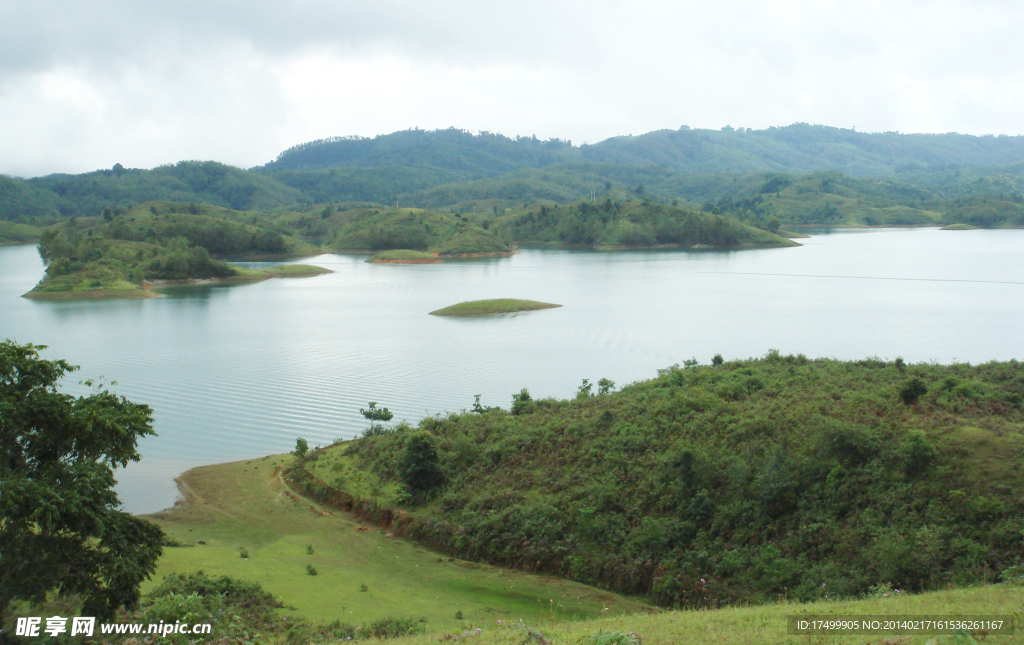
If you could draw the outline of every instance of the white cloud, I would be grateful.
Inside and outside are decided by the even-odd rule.
[[[1024,8],[1010,2],[960,2],[933,0],[859,3],[800,0],[695,2],[580,2],[561,0],[494,3],[455,0],[427,3],[397,0],[369,3],[305,0],[262,2],[178,0],[145,3],[53,0],[0,5],[0,172],[28,175],[59,171],[78,172],[114,164],[147,167],[187,158],[210,158],[242,166],[264,163],[292,144],[320,137],[349,134],[373,135],[416,126],[427,129],[447,126],[595,142],[610,136],[689,124],[698,127],[742,126],[760,128],[803,121],[869,130],[934,131],[1019,134],[1024,97],[1019,30],[1024,24]]]

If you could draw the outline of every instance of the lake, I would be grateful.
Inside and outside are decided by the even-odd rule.
[[[0,337],[50,346],[42,356],[83,366],[64,387],[71,394],[87,391],[77,380],[102,376],[117,381],[114,391],[153,408],[156,436],[141,441],[142,462],[118,473],[120,498],[131,512],[150,512],[172,505],[178,494],[172,478],[190,467],[292,450],[299,435],[314,445],[357,435],[367,424],[358,411],[370,401],[389,407],[401,421],[470,408],[477,393],[484,405],[509,406],[512,393],[526,386],[534,397],[571,397],[583,379],[609,378],[620,385],[655,376],[657,370],[693,357],[706,364],[716,352],[728,359],[762,356],[771,349],[812,357],[905,359],[909,362],[980,362],[1024,357],[1024,230],[944,232],[933,229],[878,229],[817,233],[794,248],[725,252],[587,252],[529,249],[509,258],[428,265],[380,265],[364,263],[365,256],[323,255],[304,261],[334,270],[330,275],[227,287],[203,286],[171,289],[161,300],[42,302],[19,298],[40,279],[44,267],[34,246],[0,247]],[[559,303],[561,308],[480,319],[438,318],[427,313],[462,301],[505,297]]]

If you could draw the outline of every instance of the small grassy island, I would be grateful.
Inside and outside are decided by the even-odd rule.
[[[976,230],[980,227],[965,223],[954,223],[949,225],[941,227],[940,230],[953,231],[972,230]]]
[[[461,303],[431,312],[429,315],[462,317],[482,316],[561,307],[563,305],[518,299],[488,299]]]
[[[306,265],[290,265],[258,270],[234,266],[213,256],[282,258],[317,254],[319,250],[305,242],[277,232],[226,218],[230,210],[150,202],[120,214],[91,218],[73,218],[44,230],[40,238],[39,251],[47,266],[45,279],[23,297],[42,300],[127,298],[158,297],[151,287],[200,281],[214,281],[232,284],[253,282],[278,277],[300,277],[331,273],[327,269]]]
[[[371,263],[392,264],[423,264],[438,263],[442,261],[438,254],[421,251],[405,249],[396,249],[375,253],[366,261]]]

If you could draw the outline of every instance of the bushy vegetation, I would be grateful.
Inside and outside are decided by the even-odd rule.
[[[857,596],[880,584],[915,591],[989,581],[1024,558],[1024,506],[1016,493],[1024,478],[1017,455],[1024,447],[1024,367],[1015,361],[974,366],[814,360],[772,352],[761,359],[667,368],[656,379],[631,385],[618,392],[595,395],[585,385],[573,401],[533,400],[525,390],[515,396],[512,411],[477,405],[472,412],[427,418],[417,430],[403,424],[332,448],[306,464],[307,478],[337,459],[359,467],[360,479],[376,478],[388,493],[367,505],[333,493],[321,480],[313,486],[324,500],[340,499],[378,521],[395,521],[388,505],[405,505],[406,519],[392,527],[461,557],[558,574],[611,589],[645,595],[663,604],[690,607],[773,600]],[[436,481],[428,494],[409,495],[402,490],[404,459],[411,440],[425,431],[435,440],[444,483]]]

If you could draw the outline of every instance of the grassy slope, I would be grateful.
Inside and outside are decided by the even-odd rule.
[[[538,620],[554,598],[567,608],[559,619],[595,617],[607,606],[613,614],[637,612],[644,606],[630,599],[571,582],[444,558],[412,542],[388,536],[376,528],[361,524],[349,515],[320,505],[293,493],[281,478],[279,468],[292,462],[289,454],[190,470],[179,479],[186,499],[171,510],[149,516],[177,541],[195,546],[166,548],[154,579],[143,588],[148,592],[165,574],[201,570],[211,575],[226,575],[259,582],[306,618],[318,621],[368,622],[387,616],[426,617],[429,632],[451,631],[465,625],[491,624],[498,619]],[[314,565],[319,575],[307,575],[306,564]],[[240,558],[239,546],[248,549],[249,559]],[[455,611],[463,611],[464,621],[454,619]],[[307,545],[312,545],[314,554],[307,554]],[[362,583],[369,591],[360,592]]]
[[[562,306],[560,305],[528,300],[514,299],[493,299],[461,303],[431,312],[430,315],[447,316],[478,316],[553,308]]]
[[[764,600],[786,590],[795,597],[813,599],[823,580],[836,594],[855,595],[883,581],[918,590],[992,579],[1024,553],[1024,514],[1017,492],[1024,484],[1018,453],[1024,449],[1024,370],[1017,362],[966,366],[915,365],[904,370],[876,361],[842,362],[770,355],[763,360],[728,363],[720,368],[670,369],[657,379],[628,386],[622,393],[564,402],[528,402],[517,416],[498,410],[425,419],[420,425],[435,435],[448,484],[427,506],[405,507],[418,521],[408,532],[443,545],[460,556],[552,571],[611,588],[649,594],[667,604],[699,605]],[[389,508],[402,504],[397,474],[407,429],[326,450],[315,463],[314,475],[322,482]],[[928,390],[915,405],[904,405],[897,394],[909,379],[920,377]],[[333,460],[341,461],[341,481],[322,469]],[[693,584],[701,576],[715,580],[705,588]]]

